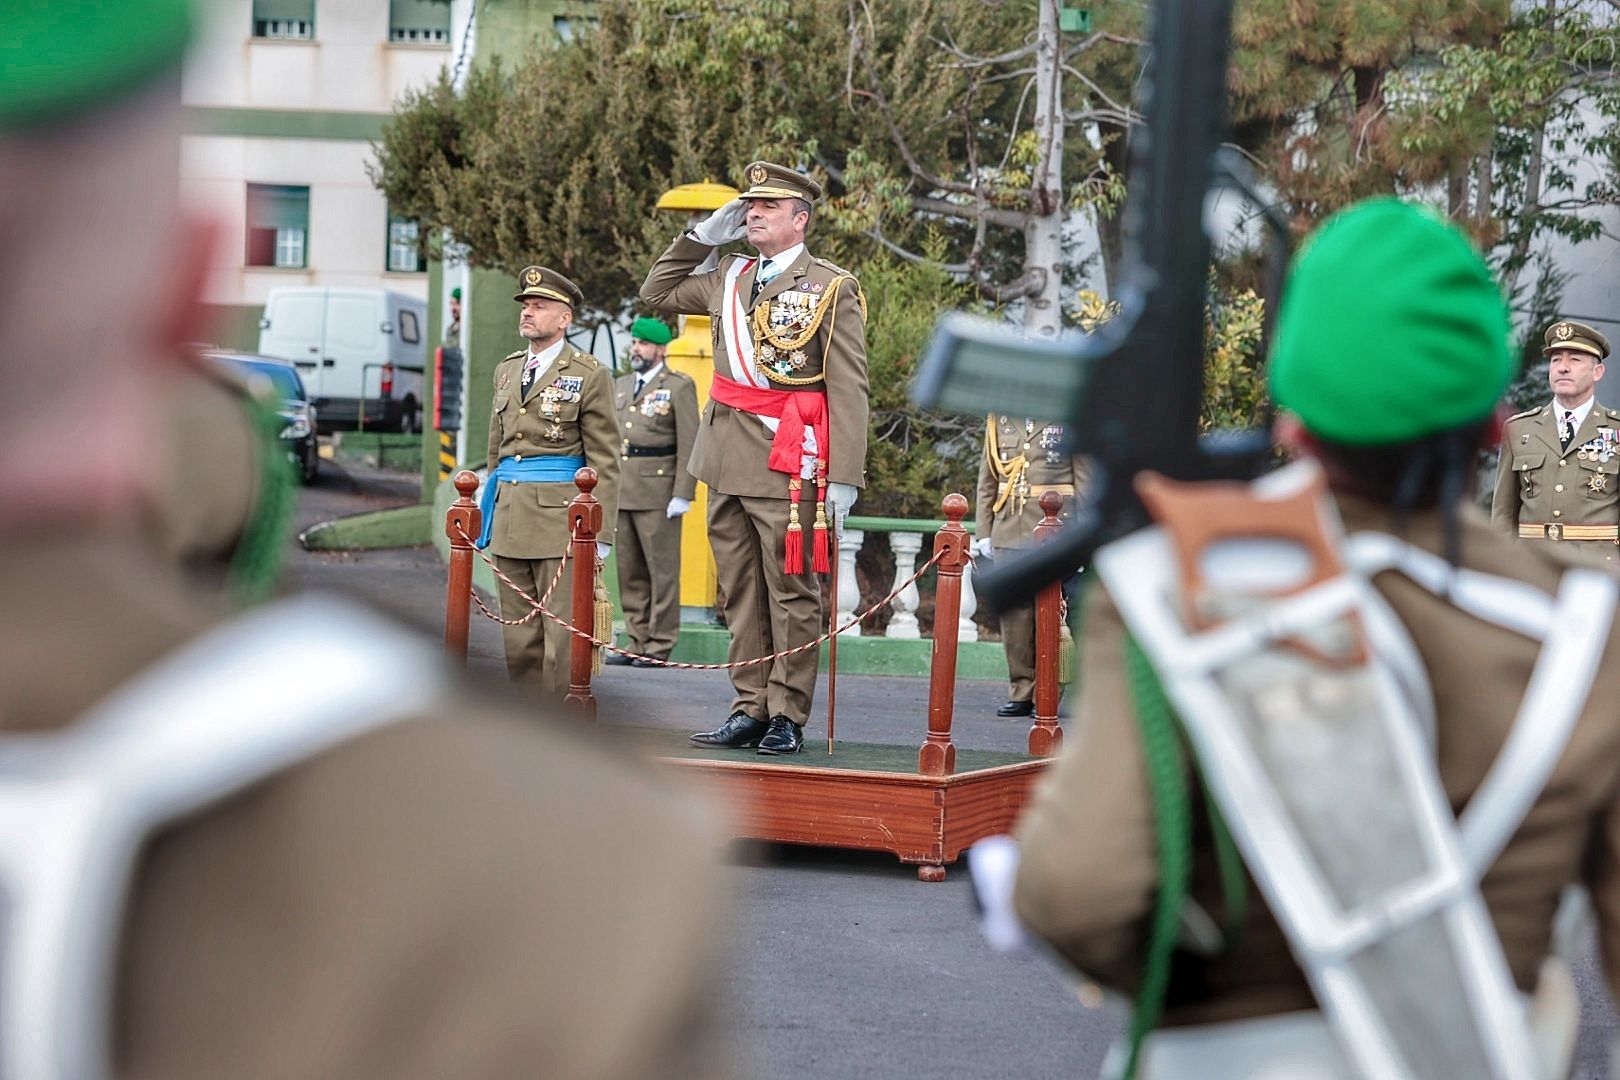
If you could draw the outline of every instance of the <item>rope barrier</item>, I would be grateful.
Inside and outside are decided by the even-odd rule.
[[[658,666],[686,670],[729,670],[767,663],[813,649],[861,623],[890,603],[940,561],[945,551],[937,552],[910,577],[887,596],[839,627],[801,645],[761,657],[726,663],[696,663],[671,661],[639,654],[599,639],[549,610],[544,605],[561,578],[569,558],[569,548],[565,547],[557,572],[542,597],[537,600],[500,570],[484,551],[476,552],[498,579],[535,609],[522,620],[505,620],[491,613],[474,591],[473,596],[479,610],[487,617],[504,625],[521,625],[539,614],[565,628],[574,636],[585,640],[595,647]],[[471,543],[471,538],[456,524],[455,529],[461,539]]]

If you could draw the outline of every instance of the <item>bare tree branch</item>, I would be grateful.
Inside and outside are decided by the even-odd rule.
[[[1061,64],[1062,71],[1073,76],[1082,82],[1094,96],[1105,103],[1111,111],[1122,116],[1138,116],[1131,123],[1140,123],[1140,117],[1127,105],[1123,105],[1116,101],[1092,80],[1083,73],[1069,64]]]
[[[964,205],[929,196],[911,195],[913,206],[917,209],[965,220],[980,216],[990,224],[1021,230],[1028,224],[1026,212],[986,206],[981,212],[976,207]]]

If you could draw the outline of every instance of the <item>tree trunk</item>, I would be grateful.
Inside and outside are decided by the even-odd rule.
[[[1107,296],[1114,297],[1117,293],[1124,256],[1123,212],[1116,210],[1111,216],[1097,215],[1096,224],[1099,238],[1105,286],[1101,291]],[[1126,128],[1099,123],[1098,128],[1104,143],[1104,160],[1117,176],[1128,176],[1130,131]]]
[[[1040,144],[1040,156],[1032,180],[1030,216],[1026,227],[1025,277],[1041,283],[1025,300],[1024,328],[1029,336],[1053,336],[1061,329],[1062,267],[1062,227],[1066,205],[1062,181],[1064,129],[1060,57],[1061,45],[1058,22],[1058,0],[1040,0],[1036,44],[1036,101],[1034,125]]]

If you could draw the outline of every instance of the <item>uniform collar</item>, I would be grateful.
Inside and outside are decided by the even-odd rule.
[[[543,370],[556,360],[566,343],[566,338],[560,337],[555,343],[537,353],[529,351],[523,369],[536,368]]]
[[[663,372],[665,365],[665,361],[660,361],[658,364],[644,372],[640,373],[631,372],[633,376],[641,381],[641,385],[646,386]]]
[[[774,277],[781,273],[786,272],[805,250],[805,244],[801,242],[776,254],[768,259],[762,256],[760,263],[756,270],[756,280],[765,275],[768,267],[770,271],[768,276]]]

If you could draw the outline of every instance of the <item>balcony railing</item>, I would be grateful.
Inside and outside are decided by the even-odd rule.
[[[942,520],[889,518],[851,515],[847,520],[839,548],[840,558],[837,601],[839,626],[863,608],[856,571],[856,560],[870,533],[886,538],[894,560],[893,584],[879,593],[880,597],[914,575],[925,537],[931,537],[945,525]],[[916,584],[912,582],[897,596],[892,606],[893,614],[882,635],[895,639],[917,639],[922,636],[917,615],[921,600]],[[957,640],[964,642],[978,640],[979,632],[974,619],[977,604],[972,582],[973,565],[970,561],[963,569]],[[856,625],[843,633],[845,637],[861,636],[864,628]],[[963,521],[963,526],[970,533],[975,530],[972,521]]]

